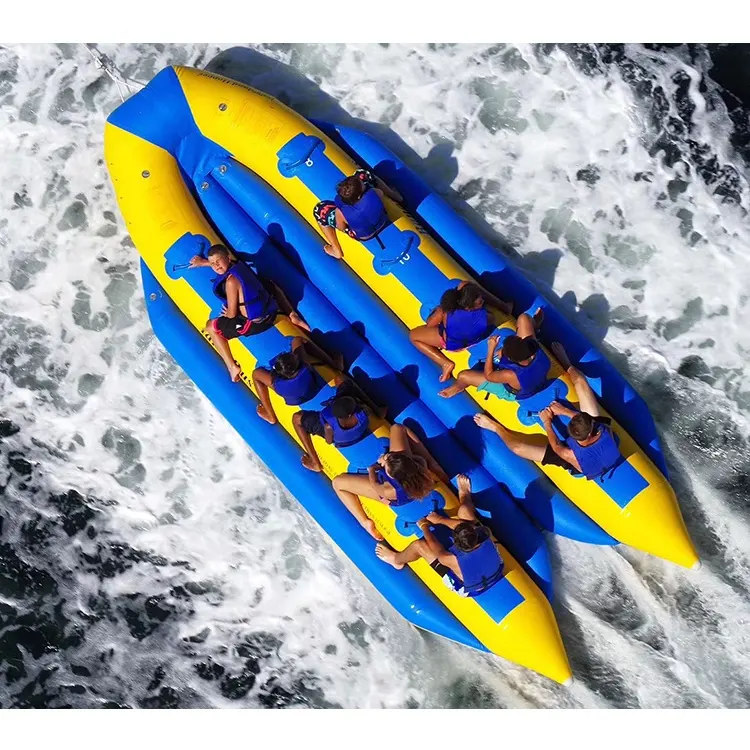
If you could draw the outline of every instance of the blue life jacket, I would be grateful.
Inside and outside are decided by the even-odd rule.
[[[486,307],[473,310],[465,310],[461,309],[447,313],[445,325],[441,327],[441,333],[445,339],[447,350],[453,351],[466,348],[486,338],[495,327],[492,314]]]
[[[584,475],[589,479],[596,479],[619,463],[623,459],[618,447],[619,439],[609,426],[599,423],[599,430],[600,436],[597,441],[588,446],[583,446],[570,436],[566,438],[567,445],[572,449]]]
[[[476,548],[468,553],[458,549],[453,544],[449,551],[456,556],[461,574],[464,589],[469,597],[475,597],[485,592],[493,585],[503,578],[504,562],[491,536],[487,533],[487,538]]]
[[[357,203],[351,205],[344,202],[338,194],[335,199],[336,207],[341,211],[350,231],[358,238],[364,240],[372,237],[385,227],[388,221],[388,216],[384,204],[374,189],[367,189]]]
[[[318,392],[322,386],[322,379],[318,378],[316,372],[304,361],[295,375],[289,379],[273,374],[273,388],[284,400],[287,405],[300,405],[312,399]],[[277,357],[273,357],[269,364],[272,369]]]
[[[519,400],[531,397],[541,390],[547,382],[547,377],[551,364],[549,358],[537,343],[535,355],[528,365],[524,366],[510,360],[504,354],[499,360],[498,365],[499,369],[507,369],[513,371],[517,376],[520,387],[517,391],[505,384],[505,388]]]
[[[339,448],[351,446],[359,441],[369,433],[369,416],[366,410],[361,406],[355,413],[357,420],[356,426],[346,429],[341,426],[337,418],[333,414],[331,406],[327,404],[320,414],[321,420],[332,428],[333,434],[334,445]]]
[[[240,305],[239,312],[252,321],[260,320],[279,310],[275,299],[269,294],[256,275],[245,262],[239,261],[234,261],[226,272],[213,280],[213,292],[220,299],[226,302],[227,298],[226,291],[226,281],[229,276],[233,276],[239,281],[242,291],[244,302]]]

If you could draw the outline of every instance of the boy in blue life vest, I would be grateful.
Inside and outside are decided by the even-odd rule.
[[[503,578],[504,562],[489,530],[479,520],[471,496],[471,482],[467,475],[457,475],[460,504],[455,518],[449,518],[434,512],[417,522],[424,538],[413,542],[400,552],[396,552],[384,543],[376,544],[376,554],[381,560],[400,570],[407,564],[423,559],[439,574],[447,587],[462,597],[478,597]],[[438,535],[445,538],[447,546],[438,539]]]
[[[368,470],[367,475],[360,473],[343,473],[333,479],[333,488],[338,497],[366,531],[377,540],[383,540],[382,536],[363,508],[360,497],[366,497],[388,505],[393,508],[403,525],[401,531],[408,536],[413,532],[405,530],[428,513],[444,506],[444,498],[435,490],[438,480],[448,484],[451,479],[432,456],[414,431],[402,424],[392,424],[389,434],[389,449]]]
[[[475,283],[467,280],[443,293],[439,304],[427,319],[426,324],[417,327],[409,332],[409,337],[412,344],[441,368],[442,372],[439,381],[444,383],[451,377],[455,364],[439,350],[459,351],[467,348],[487,338],[495,328],[494,315],[490,307],[496,308],[507,314],[512,313],[512,304],[498,299]]]
[[[550,360],[541,348],[536,338],[536,333],[543,320],[543,311],[540,307],[532,317],[526,313],[521,314],[517,321],[517,333],[506,338],[499,352],[500,359],[497,370],[494,363],[499,337],[494,335],[487,339],[487,353],[482,372],[474,369],[467,369],[458,374],[456,384],[440,391],[439,395],[445,398],[451,398],[471,386],[505,400],[521,401],[534,395],[547,384],[547,375],[551,365]]]
[[[313,214],[322,231],[327,243],[324,247],[325,252],[335,258],[342,259],[343,253],[336,231],[343,231],[353,238],[362,241],[373,239],[389,222],[383,199],[385,195],[397,202],[404,200],[398,191],[389,187],[369,170],[360,169],[337,185],[337,194],[334,201],[326,200],[321,201],[314,207]]]
[[[229,340],[242,336],[256,335],[273,327],[280,315],[286,314],[291,322],[309,332],[309,326],[292,307],[282,290],[275,283],[262,281],[246,263],[234,257],[224,245],[218,244],[210,247],[206,258],[196,255],[189,262],[189,268],[210,267],[219,275],[213,282],[213,292],[224,304],[221,316],[208,320],[204,329],[221,356],[229,372],[232,382],[238,382],[242,369],[231,354]]]
[[[339,353],[335,361],[311,340],[297,336],[292,339],[290,351],[279,353],[269,363],[270,368],[258,367],[252,373],[253,384],[261,404],[257,408],[257,412],[260,417],[271,424],[277,424],[277,419],[269,394],[269,388],[282,397],[287,405],[301,405],[315,397],[325,383],[322,378],[314,369],[315,364],[324,364],[339,372],[343,366],[343,356]]]
[[[327,443],[342,447],[353,445],[363,439],[370,431],[370,413],[383,417],[388,409],[374,405],[356,382],[344,374],[339,374],[334,379],[334,383],[337,387],[335,395],[325,403],[323,410],[300,410],[293,415],[292,423],[305,451],[301,459],[303,466],[311,471],[318,472],[322,471],[322,465],[312,440],[312,435],[323,437]]]
[[[555,401],[539,413],[547,435],[547,443],[541,444],[529,442],[529,436],[519,435],[510,431],[485,414],[475,414],[474,421],[482,428],[495,432],[515,455],[546,465],[560,466],[574,474],[582,474],[588,479],[598,479],[618,465],[623,459],[618,447],[619,439],[610,426],[611,422],[609,418],[601,416],[596,396],[582,373],[572,365],[562,345],[556,341],[552,346],[553,352],[570,377],[579,398],[580,411],[566,407]],[[551,423],[555,415],[571,417],[567,427],[568,436],[564,442],[559,439]]]

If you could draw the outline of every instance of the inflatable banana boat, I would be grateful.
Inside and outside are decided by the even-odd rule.
[[[542,589],[551,593],[551,575],[545,538],[508,493],[452,435],[361,334],[301,272],[287,240],[285,223],[255,223],[244,206],[263,199],[260,194],[231,195],[219,182],[244,172],[224,146],[210,141],[196,130],[180,75],[198,76],[210,87],[234,89],[235,84],[191,70],[167,69],[110,116],[105,132],[105,154],[119,204],[132,237],[142,257],[147,304],[154,331],[182,367],[377,588],[415,625],[476,648],[487,650],[564,683],[570,678],[570,670],[552,610]],[[257,416],[248,373],[289,348],[290,338],[307,335],[283,316],[263,334],[231,340],[231,351],[243,370],[242,384],[231,383],[221,362],[201,333],[208,319],[221,313],[221,302],[215,295],[209,268],[186,269],[189,259],[222,240],[262,275],[279,284],[314,330],[313,334],[325,349],[342,353],[350,370],[374,401],[387,405],[389,418],[414,428],[451,477],[461,472],[470,475],[476,506],[497,538],[506,565],[502,579],[476,597],[462,597],[446,587],[438,574],[421,559],[398,572],[375,557],[373,541],[335,496],[328,480],[343,472],[363,470],[382,454],[389,430],[388,421],[372,418],[369,435],[354,445],[340,449],[314,436],[324,470],[322,476],[305,470],[300,463],[292,421],[296,408],[271,394],[280,424],[270,426]],[[402,550],[412,539],[391,507],[363,498],[363,505],[391,547]],[[306,408],[320,407],[332,394],[333,370],[316,365],[322,388]],[[440,487],[447,514],[458,504],[451,489]]]
[[[154,331],[175,359],[348,556],[391,603],[415,625],[476,648],[485,649],[563,682],[571,675],[554,618],[542,590],[551,593],[551,573],[543,529],[595,544],[629,543],[688,566],[696,560],[674,498],[663,475],[666,471],[648,409],[616,372],[536,291],[487,246],[381,145],[358,131],[325,123],[313,125],[268,95],[221,77],[191,68],[168,68],[109,116],[105,133],[105,155],[121,211],[143,262],[144,288]],[[352,375],[374,401],[388,406],[388,418],[414,427],[450,476],[466,472],[472,479],[476,505],[502,547],[507,564],[504,579],[476,598],[464,599],[445,587],[431,568],[420,561],[399,572],[375,558],[372,540],[334,495],[328,480],[340,472],[360,470],[381,454],[389,423],[372,422],[370,437],[350,449],[338,449],[314,437],[325,471],[321,476],[302,469],[292,421],[296,408],[274,400],[280,424],[272,426],[257,417],[251,381],[234,385],[201,332],[208,318],[221,313],[208,268],[186,270],[189,259],[220,240],[279,285],[313,329],[312,336],[326,350],[341,352]],[[574,503],[535,466],[512,455],[497,437],[477,429],[472,417],[477,405],[466,393],[449,400],[438,397],[437,369],[408,343],[407,329],[422,324],[446,287],[471,276],[449,252],[452,243],[471,264],[485,287],[516,304],[518,312],[544,305],[551,340],[561,340],[588,377],[590,364],[596,368],[595,388],[615,418],[638,438],[638,445],[618,426],[633,455],[624,463],[642,479],[641,487],[630,473],[623,481],[626,490],[597,487],[550,475],[573,498]],[[357,167],[346,151],[401,191],[418,221],[389,201],[390,223],[373,242],[359,243],[342,236],[345,264],[324,255],[312,211],[318,200],[334,195],[335,184]],[[246,374],[288,347],[290,338],[304,333],[283,319],[263,334],[231,341],[232,352]],[[362,503],[392,547],[400,550],[410,542],[392,509],[365,499]],[[490,404],[490,411],[511,428],[526,432],[535,429],[535,412]],[[555,397],[577,400],[568,382],[556,372],[549,374]],[[331,395],[331,373],[321,366],[319,402]],[[448,510],[456,504],[451,489],[441,490]],[[471,365],[473,352],[460,353],[459,367]],[[513,328],[513,320],[499,320],[501,330]],[[445,248],[423,227],[428,223]]]

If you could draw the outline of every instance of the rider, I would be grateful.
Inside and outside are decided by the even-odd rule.
[[[404,200],[399,192],[389,187],[369,170],[360,169],[337,185],[337,194],[334,201],[327,200],[321,201],[314,207],[313,214],[321,228],[327,243],[324,247],[325,252],[338,260],[344,256],[336,233],[337,229],[360,241],[365,241],[377,235],[387,224],[389,220],[383,200],[387,196],[398,203]]]
[[[238,382],[242,369],[232,355],[228,340],[243,336],[257,335],[273,327],[281,315],[286,314],[291,322],[309,332],[309,326],[292,307],[281,289],[272,282],[265,282],[254,273],[246,263],[235,258],[224,245],[217,244],[208,249],[207,258],[195,255],[188,265],[193,268],[210,266],[219,276],[213,280],[213,292],[224,304],[221,316],[207,321],[204,332],[211,340],[226,365],[233,382]]]

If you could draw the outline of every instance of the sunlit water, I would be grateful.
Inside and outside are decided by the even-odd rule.
[[[705,566],[692,573],[630,549],[594,548],[551,538],[557,576],[555,609],[577,681],[567,689],[516,666],[418,632],[401,619],[337,549],[174,364],[151,333],[142,299],[135,252],[116,206],[102,157],[104,118],[121,102],[116,85],[97,67],[83,45],[0,47],[0,506],[0,706],[139,706],[554,707],[558,706],[741,707],[750,705],[748,371],[750,278],[747,167],[736,152],[738,110],[730,114],[710,71],[713,53],[701,47],[663,49],[530,46],[274,46],[229,53],[218,46],[101,45],[123,74],[144,82],[169,63],[206,67],[252,82],[312,117],[357,121],[393,148],[493,242],[557,295],[561,308],[596,340],[648,401],[663,438],[674,485]]]

